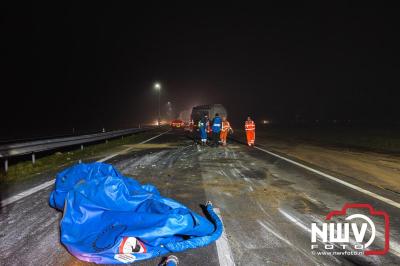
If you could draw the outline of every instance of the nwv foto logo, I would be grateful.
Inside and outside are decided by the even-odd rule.
[[[345,222],[326,222],[320,226],[316,223],[311,223],[311,249],[322,248],[326,250],[333,250],[336,245],[344,250],[349,247],[359,251],[364,251],[364,255],[385,255],[389,250],[389,216],[386,212],[373,210],[375,209],[369,204],[345,204],[341,211],[331,211],[326,217],[327,221],[331,220],[334,216],[345,216]],[[385,244],[383,249],[376,250],[366,249],[374,243],[376,236],[376,228],[375,224],[372,220],[373,217],[380,217],[384,219]],[[365,209],[369,210],[369,215],[359,214],[354,214],[347,216],[347,209]],[[361,223],[352,222],[353,219],[361,220]],[[322,246],[318,244],[318,240],[324,243]],[[368,228],[370,229],[370,233],[366,234]]]

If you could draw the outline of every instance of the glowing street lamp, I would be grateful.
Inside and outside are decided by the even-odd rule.
[[[161,117],[160,116],[160,98],[161,88],[161,84],[157,82],[157,83],[154,84],[154,88],[157,92],[158,90],[158,121],[157,119],[158,123],[158,126],[160,126]]]

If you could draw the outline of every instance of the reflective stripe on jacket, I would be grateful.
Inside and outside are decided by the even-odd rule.
[[[213,132],[220,132],[221,128],[221,122],[222,122],[220,117],[215,117],[213,122],[212,129]]]
[[[245,130],[255,130],[255,125],[254,121],[250,120],[252,121],[246,121],[245,124]]]

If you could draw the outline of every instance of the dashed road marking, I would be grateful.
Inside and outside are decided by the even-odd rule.
[[[257,220],[258,223],[265,229],[269,232],[273,234],[276,237],[290,246],[294,246],[293,245],[290,241],[286,239],[276,232],[270,228],[260,220]]]
[[[295,249],[301,253],[315,263],[315,265],[321,265],[321,263],[312,256],[300,248],[293,244],[288,240],[273,230],[260,220],[257,220],[258,223],[265,229],[271,233],[279,239],[289,245],[290,247]]]
[[[244,180],[249,183],[253,184],[253,183],[249,178],[245,177],[244,176]]]
[[[55,183],[55,179],[51,179],[53,180],[47,181],[39,185],[19,193],[15,195],[5,199],[1,201],[1,206],[3,207],[8,205],[17,201],[33,194],[54,184]],[[108,160],[122,153],[129,151],[132,147],[129,148],[109,156],[97,161],[98,162],[103,162]],[[167,131],[162,133],[158,135],[141,142],[138,144],[144,144],[167,133],[171,131],[169,130]]]
[[[282,214],[292,222],[296,224],[296,225],[300,227],[304,230],[310,233],[311,233],[311,229],[308,228],[302,223],[283,210],[281,209],[279,209],[279,212]]]

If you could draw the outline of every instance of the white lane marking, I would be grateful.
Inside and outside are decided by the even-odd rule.
[[[312,256],[300,248],[295,245],[294,245],[288,240],[283,237],[279,234],[274,231],[261,221],[259,220],[256,221],[262,226],[262,227],[270,232],[278,238],[286,243],[293,248],[297,250],[308,258],[316,264],[314,265],[321,265],[321,263]]]
[[[8,205],[21,199],[31,195],[54,184],[55,183],[55,179],[48,181],[29,189],[12,196],[1,201],[1,206],[3,207]],[[102,159],[97,161],[98,162],[103,162],[112,158],[133,148],[131,147],[129,148],[112,155],[106,157]],[[143,144],[148,142],[154,139],[159,137],[164,134],[168,133],[170,130],[167,131],[162,133],[156,136],[141,142],[138,144]]]
[[[268,216],[269,216],[269,212],[268,214],[267,212],[260,203],[261,202],[256,201],[256,202],[258,206],[262,211],[262,212]]]
[[[126,149],[114,154],[108,156],[104,158],[97,161],[98,162],[104,162],[121,154],[127,152],[135,147],[130,147]],[[169,130],[167,131],[162,133],[158,135],[148,139],[137,144],[144,144],[148,142],[165,134],[171,131]]]
[[[252,193],[254,190],[252,186],[250,184],[249,189]]]
[[[1,201],[1,206],[3,207],[14,202],[19,200],[32,194],[38,191],[46,188],[54,184],[55,183],[55,179],[48,181],[41,184],[32,188],[19,193],[15,195],[5,199]]]
[[[289,241],[274,231],[262,222],[263,221],[257,220],[258,223],[265,229],[271,233],[276,237],[290,246],[293,246],[293,244]]]
[[[254,184],[253,181],[252,181],[243,174],[242,175],[242,171],[241,173],[240,170],[236,168],[232,168],[234,169],[231,169],[232,173],[235,177],[239,177],[239,176],[244,179],[244,181],[248,182],[249,183]]]
[[[249,178],[245,177],[244,176],[244,180],[249,183],[253,184],[253,183]]]
[[[291,221],[300,227],[304,230],[310,233],[311,233],[311,229],[310,229],[307,227],[302,223],[295,218],[293,217],[289,214],[281,209],[279,209],[279,212],[282,214]]]
[[[251,169],[244,165],[242,161],[239,161],[239,165],[242,166],[240,167],[248,171],[251,171]]]
[[[227,192],[223,192],[223,194],[229,197],[233,197],[233,195],[231,193]]]
[[[126,149],[125,149],[118,153],[110,155],[104,158],[97,161],[98,162],[104,162],[112,158],[113,158],[118,155],[122,153],[123,153],[127,152],[132,149],[131,147]]]
[[[241,167],[248,171],[251,171],[251,169],[243,165]]]
[[[238,176],[236,171],[233,170],[235,169],[230,169],[231,172],[233,176],[237,178]]]
[[[225,231],[225,226],[221,236],[216,242],[217,251],[218,255],[219,263],[220,266],[234,266],[235,264],[232,254],[231,248],[230,248],[227,237]],[[217,214],[221,221],[222,223],[222,219],[221,214],[219,208],[214,208],[215,213]]]
[[[343,185],[358,191],[374,198],[384,202],[397,208],[400,208],[400,203],[399,203],[387,198],[362,188],[330,175],[300,163],[287,158],[269,151],[259,147],[255,146],[255,148],[271,155],[291,163],[295,165],[322,176],[339,183]]]
[[[254,184],[253,181],[252,181],[247,177],[243,174],[242,174],[240,170],[236,168],[233,168],[232,171],[232,173],[235,172],[239,175],[234,174],[236,178],[238,175],[241,177],[247,182],[253,184]]]

